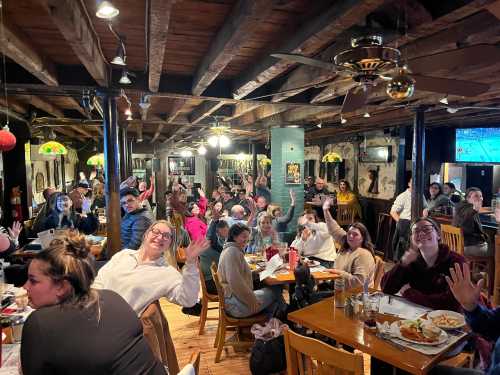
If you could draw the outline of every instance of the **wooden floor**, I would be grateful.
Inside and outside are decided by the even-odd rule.
[[[199,318],[183,314],[180,307],[170,303],[163,299],[161,301],[162,309],[169,322],[170,330],[176,350],[180,367],[187,363],[192,352],[199,350],[201,354],[200,375],[209,375],[228,374],[247,375],[251,374],[249,367],[249,353],[235,353],[232,348],[228,348],[224,349],[220,363],[214,363],[216,349],[213,347],[217,326],[217,320],[207,321],[204,335],[198,336],[199,322]],[[217,309],[209,311],[209,316],[217,317],[218,313]]]

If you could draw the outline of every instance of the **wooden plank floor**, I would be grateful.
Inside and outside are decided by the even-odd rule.
[[[199,322],[199,317],[188,316],[182,313],[180,307],[162,299],[161,302],[162,309],[168,320],[180,367],[187,363],[191,354],[198,349],[201,353],[200,375],[236,374],[241,375],[250,375],[249,362],[250,352],[240,353],[235,353],[231,347],[224,349],[220,362],[216,364],[214,361],[216,350],[213,346],[217,327],[217,320],[211,320],[207,321],[204,335],[198,336]],[[209,316],[218,317],[218,310],[209,310]]]

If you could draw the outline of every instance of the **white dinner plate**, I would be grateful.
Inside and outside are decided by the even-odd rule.
[[[405,337],[401,334],[399,324],[400,321],[396,321],[391,324],[391,334],[395,337],[402,340],[420,345],[429,346],[434,346],[439,345],[443,343],[448,339],[448,335],[445,331],[441,329],[441,331],[440,335],[436,341],[432,342],[424,342],[412,340]]]
[[[427,313],[427,318],[432,321],[433,321],[434,325],[438,326],[439,328],[446,329],[459,329],[465,326],[467,324],[463,315],[454,311],[444,310],[436,310],[431,312]],[[451,325],[441,324],[434,323],[433,319],[443,315],[450,316],[450,317],[455,318],[459,320],[459,324],[455,325]]]

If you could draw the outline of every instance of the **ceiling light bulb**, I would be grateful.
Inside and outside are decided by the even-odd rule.
[[[116,56],[115,56],[111,62],[111,64],[117,65],[124,66],[126,65],[125,58],[126,57],[122,57],[118,55]]]
[[[370,118],[371,117],[369,113],[368,112],[364,112],[366,113],[362,116],[366,118]]]
[[[199,155],[205,155],[207,152],[207,150],[205,146],[204,145],[200,145],[198,149],[198,151],[197,149]]]
[[[347,119],[346,119],[342,117],[341,118],[341,124],[343,124],[347,123]]]
[[[447,97],[448,96],[444,97],[438,101],[442,104],[447,105],[449,104]]]
[[[229,146],[231,142],[229,138],[227,136],[223,135],[222,134],[219,138],[219,144],[221,148],[225,148]]]
[[[207,140],[208,144],[212,147],[217,147],[217,146],[219,142],[219,138],[217,136],[213,135],[214,136],[210,136]]]
[[[129,106],[124,112],[125,115],[127,116],[131,116],[132,114],[131,108]]]
[[[126,120],[129,121],[133,120],[133,118],[131,114],[127,116]]]
[[[128,76],[127,70],[124,69],[122,73],[122,75],[119,81],[120,84],[130,84],[132,83],[129,77]]]
[[[99,18],[106,19],[111,19],[115,17],[119,14],[119,10],[111,3],[111,1],[104,0],[99,2],[97,8],[96,12],[96,16]]]
[[[446,110],[447,110],[447,112],[452,114],[457,113],[459,109],[457,108],[448,107]]]
[[[316,125],[316,126],[321,129],[322,127],[322,123],[321,122]]]

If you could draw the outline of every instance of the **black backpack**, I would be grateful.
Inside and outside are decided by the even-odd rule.
[[[250,359],[250,368],[252,375],[265,375],[274,373],[278,373],[286,369],[286,354],[284,342],[284,336],[281,335],[270,340],[266,341],[259,339],[256,340],[252,348]]]

